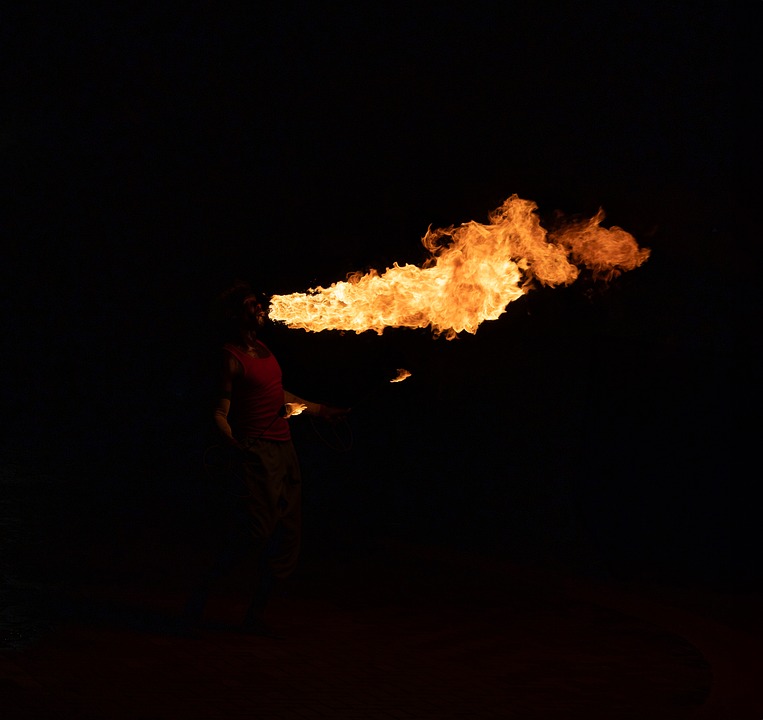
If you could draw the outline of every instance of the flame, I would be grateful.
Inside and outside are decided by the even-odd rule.
[[[285,412],[284,417],[287,418],[300,414],[307,409],[306,405],[302,403],[286,403],[284,407],[285,407]]]
[[[359,333],[370,330],[381,334],[386,327],[431,328],[435,335],[445,334],[451,340],[463,331],[474,333],[483,321],[496,319],[505,312],[507,306],[537,284],[553,287],[572,283],[580,273],[579,265],[587,267],[596,279],[609,280],[623,272],[640,266],[649,256],[649,249],[639,248],[633,236],[618,227],[602,228],[603,211],[586,221],[572,223],[550,235],[540,224],[535,203],[513,195],[489,215],[487,224],[470,221],[459,226],[427,231],[421,241],[431,255],[422,266],[394,264],[381,275],[374,269],[365,274],[355,273],[327,288],[319,287],[300,293],[272,296],[268,316],[291,327],[314,331],[334,329]]]
[[[408,370],[401,368],[397,370],[398,375],[389,382],[394,383],[401,382],[412,375]]]

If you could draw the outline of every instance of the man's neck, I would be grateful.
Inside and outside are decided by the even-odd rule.
[[[256,331],[252,330],[244,330],[241,334],[242,345],[243,344],[245,348],[252,348],[256,347],[257,341],[257,335]]]

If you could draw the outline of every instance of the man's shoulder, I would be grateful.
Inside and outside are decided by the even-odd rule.
[[[234,345],[231,343],[226,343],[222,346],[220,355],[223,366],[226,370],[234,374],[240,371],[244,362],[245,354]]]

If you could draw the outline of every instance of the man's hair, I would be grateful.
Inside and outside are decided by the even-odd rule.
[[[252,287],[248,282],[241,280],[236,280],[218,296],[217,303],[221,311],[236,312],[240,311],[244,301],[247,297],[254,294]]]

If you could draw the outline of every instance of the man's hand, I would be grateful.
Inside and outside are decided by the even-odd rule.
[[[320,417],[332,423],[346,418],[349,414],[351,410],[350,408],[338,408],[331,406],[322,404],[320,407],[319,416]]]

